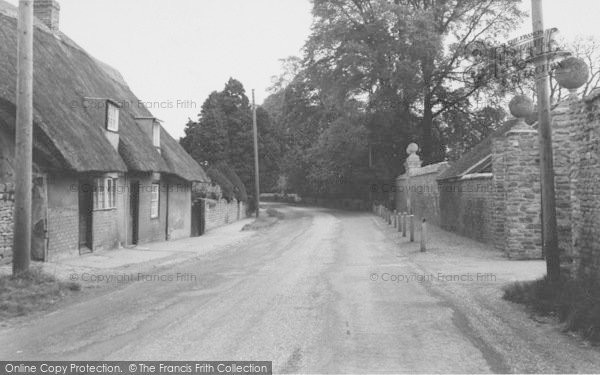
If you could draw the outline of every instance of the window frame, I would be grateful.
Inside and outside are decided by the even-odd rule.
[[[94,186],[93,209],[96,211],[109,210],[113,210],[117,208],[117,194],[118,178],[108,177],[100,177],[94,179]]]
[[[160,183],[158,182],[153,182],[151,186],[150,207],[150,218],[153,219],[158,219],[160,216]]]
[[[105,185],[104,187],[105,179],[103,178],[95,178],[94,181],[94,210],[104,210],[105,208]]]
[[[154,121],[152,127],[152,136],[153,146],[156,148],[160,148],[160,143],[161,139],[160,134],[161,133],[160,128],[160,124],[158,121]]]
[[[117,133],[119,132],[120,110],[120,106],[113,102],[107,99],[106,105],[105,128],[108,131]],[[111,110],[114,110],[115,118],[115,123],[112,127],[110,113],[111,115]]]

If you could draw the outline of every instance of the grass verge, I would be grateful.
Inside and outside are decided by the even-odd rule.
[[[588,278],[575,280],[564,278],[560,284],[552,284],[546,278],[534,281],[514,283],[505,288],[503,299],[525,305],[535,313],[542,316],[556,316],[560,322],[565,324],[565,330],[578,333],[595,344],[600,344],[600,280]]]
[[[286,217],[283,213],[272,208],[268,208],[266,211],[267,215],[262,215],[252,223],[245,225],[242,229],[242,231],[254,231],[271,227],[279,220],[282,220]]]
[[[43,310],[54,304],[66,296],[81,290],[80,284],[71,282],[62,282],[50,275],[44,273],[39,270],[31,270],[15,276],[0,276],[0,320],[4,320],[9,318],[26,315],[33,312]]]

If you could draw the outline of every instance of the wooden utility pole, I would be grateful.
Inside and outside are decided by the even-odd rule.
[[[254,148],[255,168],[255,195],[256,213],[256,217],[259,218],[260,206],[260,192],[259,169],[259,165],[258,142],[258,138],[257,119],[256,112],[255,95],[255,91],[253,88],[252,93],[253,119]]]
[[[29,267],[31,250],[32,164],[33,98],[33,0],[19,0],[18,37],[17,83],[16,112],[15,167],[15,196],[14,219],[13,262],[13,275],[27,271]]]
[[[532,18],[535,46],[540,57],[536,60],[536,82],[539,117],[538,118],[538,129],[540,148],[541,193],[542,197],[543,246],[546,259],[548,279],[552,282],[558,282],[560,278],[560,257],[558,243],[555,196],[552,138],[551,128],[550,87],[548,69],[547,42],[545,44],[542,0],[532,0]]]

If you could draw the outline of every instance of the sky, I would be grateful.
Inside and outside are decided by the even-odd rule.
[[[256,89],[256,97],[259,104],[269,95],[267,89],[271,84],[271,77],[281,72],[279,59],[299,54],[309,33],[312,20],[310,0],[59,0],[61,7],[60,29],[93,56],[119,70],[138,98],[149,103],[150,110],[155,116],[164,121],[163,125],[176,139],[182,136],[188,118],[196,119],[202,104],[210,92],[222,89],[229,78],[234,77],[243,83],[249,95],[252,88]],[[557,27],[565,38],[569,38],[579,34],[600,36],[600,0],[543,0],[545,28]],[[521,28],[516,30],[511,38],[531,32],[531,19],[526,19]],[[530,0],[523,0],[523,9],[530,10]],[[9,0],[15,6],[19,0]]]

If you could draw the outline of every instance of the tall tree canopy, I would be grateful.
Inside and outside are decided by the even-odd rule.
[[[494,41],[507,36],[523,16],[518,6],[521,0],[313,0],[314,28],[306,46],[306,68],[325,92],[342,101],[352,97],[366,97],[371,111],[388,112],[397,124],[413,135],[422,147],[422,155],[426,162],[439,161],[445,157],[445,148],[442,130],[445,125],[443,115],[449,111],[469,111],[474,104],[471,98],[486,89],[486,82],[466,80],[464,72],[469,62],[469,46],[483,40]]]
[[[204,103],[197,121],[190,120],[185,129],[185,135],[180,141],[181,145],[202,165],[209,167],[220,166],[222,170],[229,166],[239,177],[248,191],[253,191],[254,181],[254,161],[253,140],[252,109],[244,88],[241,82],[232,78],[227,83],[222,91],[211,93]],[[257,108],[257,122],[259,134],[259,159],[261,167],[261,189],[270,190],[276,185],[279,174],[279,164],[281,157],[281,142],[279,134],[280,130],[274,127],[266,110]]]
[[[356,157],[366,163],[366,170],[360,176],[370,176],[375,181],[389,181],[402,172],[406,146],[413,141],[419,143],[425,163],[440,161],[463,152],[488,134],[503,121],[505,114],[494,104],[504,92],[497,90],[497,82],[479,80],[466,74],[474,63],[470,56],[473,45],[481,41],[491,44],[506,39],[507,33],[519,23],[523,15],[518,6],[521,0],[313,0],[313,28],[305,46],[303,59],[291,58],[284,61],[284,72],[275,82],[273,95],[267,99],[265,107],[285,134],[288,182],[298,192],[306,190],[318,195],[324,176],[349,175],[342,160],[352,160]],[[344,186],[348,193],[353,190],[350,186]]]

